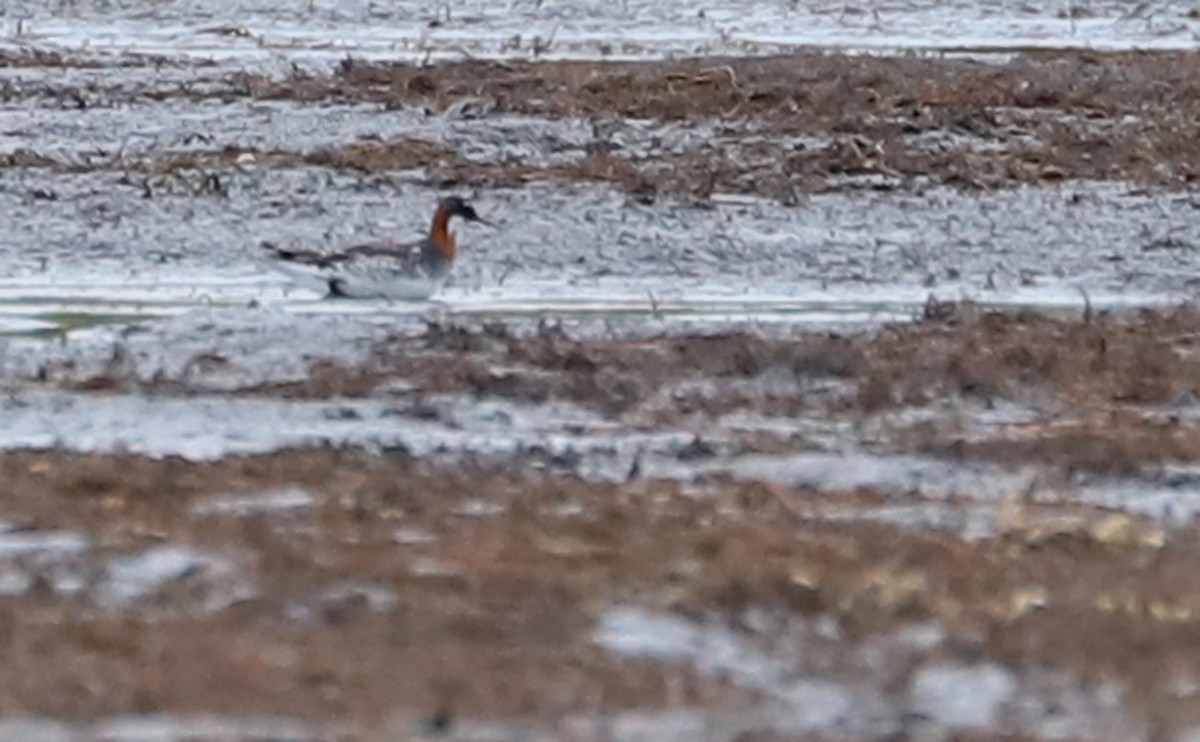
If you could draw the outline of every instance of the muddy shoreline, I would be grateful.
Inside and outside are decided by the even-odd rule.
[[[239,399],[326,403],[351,426],[372,423],[350,405],[384,399],[382,424],[393,427],[473,425],[461,410],[509,409],[487,423],[519,429],[522,412],[570,404],[588,415],[539,440],[598,431],[679,432],[673,449],[644,448],[613,477],[588,475],[586,445],[485,456],[450,443],[428,450],[336,444],[195,462],[176,457],[28,450],[0,454],[5,494],[0,531],[4,642],[0,705],[7,715],[89,719],[148,713],[184,718],[199,711],[237,719],[249,713],[350,725],[339,732],[310,731],[314,739],[417,734],[433,725],[453,739],[486,739],[519,718],[533,734],[597,734],[601,717],[639,719],[668,735],[686,714],[718,737],[863,739],[927,728],[986,737],[1066,729],[1078,740],[1183,733],[1196,721],[1187,688],[1200,674],[1192,568],[1200,547],[1193,520],[1086,497],[1087,487],[1114,477],[1116,493],[1156,481],[1160,468],[1200,461],[1200,435],[1192,412],[1200,318],[1189,308],[1068,318],[995,312],[970,305],[932,305],[923,321],[862,332],[725,333],[616,339],[573,337],[565,330],[429,325],[423,333],[381,340],[353,366],[315,358],[308,381],[222,390],[235,410]],[[795,483],[783,470],[738,462],[803,460],[827,443],[778,425],[817,419],[877,455],[1036,470],[1036,484],[992,495],[963,486],[951,496],[850,484]],[[180,378],[138,378],[133,364],[81,379],[63,367],[36,378],[10,379],[9,416],[52,388],[95,401],[137,394],[151,406],[192,398],[209,406],[204,376],[228,362],[212,356]],[[737,642],[740,658],[766,651],[807,684],[802,691],[762,665],[730,664],[721,671],[668,639],[680,632],[698,642]],[[781,720],[819,697],[848,709],[800,729]],[[870,460],[834,449],[849,469]],[[732,420],[761,422],[728,438]],[[950,678],[970,679],[959,693],[941,685]]]
[[[384,137],[296,150],[238,145],[205,150],[203,133],[180,134],[197,144],[184,153],[161,150],[133,155],[120,150],[68,158],[31,147],[14,148],[0,160],[0,166],[82,172],[98,169],[159,175],[198,170],[220,179],[223,173],[247,168],[313,165],[351,172],[378,173],[421,170],[421,182],[438,187],[502,188],[542,180],[612,184],[647,202],[659,195],[682,195],[706,201],[718,193],[755,194],[790,203],[806,193],[857,188],[916,191],[935,185],[980,189],[1111,179],[1170,188],[1187,188],[1199,176],[1200,56],[1193,53],[1026,53],[1004,62],[807,53],[761,59],[711,58],[673,62],[468,62],[430,66],[384,64],[347,60],[333,73],[298,71],[287,77],[194,69],[195,79],[162,84],[121,81],[123,67],[90,71],[86,85],[34,81],[9,88],[15,99],[83,111],[184,101],[192,105],[287,104],[306,107],[367,106],[437,120],[486,123],[520,119],[579,122],[583,128],[555,164],[545,159],[567,143],[550,136],[524,155],[468,153],[458,143],[422,137]],[[652,122],[662,129],[648,138],[629,139],[629,121]],[[69,59],[35,57],[9,60],[9,64],[71,65]]]

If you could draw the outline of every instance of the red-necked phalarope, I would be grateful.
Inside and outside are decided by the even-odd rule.
[[[274,265],[285,272],[310,280],[315,278],[325,283],[330,296],[337,297],[421,300],[429,298],[444,283],[457,256],[457,238],[448,230],[452,216],[459,216],[468,221],[489,224],[462,198],[454,196],[442,199],[434,214],[430,234],[422,240],[406,243],[381,242],[355,245],[331,253],[281,246],[268,242],[261,243],[268,250]]]

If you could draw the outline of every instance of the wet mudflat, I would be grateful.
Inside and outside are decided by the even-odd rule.
[[[1195,570],[1200,471],[1200,316],[1189,306],[1199,265],[1200,63],[1189,48],[1197,19],[1184,5],[1130,10],[1115,2],[1033,9],[996,3],[702,7],[630,3],[457,4],[431,17],[426,4],[222,3],[11,5],[0,93],[0,487],[0,740],[271,739],[1194,739],[1200,732]],[[268,270],[256,245],[266,238],[320,246],[419,235],[438,196],[468,194],[499,229],[460,228],[462,258],[451,285],[428,304],[332,303]],[[857,56],[798,45],[906,46],[947,18],[960,26],[956,55]],[[1159,46],[1159,53],[1079,50]]]
[[[970,304],[931,304],[919,321],[851,332],[774,327],[598,336],[544,324],[427,322],[408,331],[387,328],[342,359],[314,353],[297,369],[263,361],[288,355],[260,334],[253,354],[228,347],[171,367],[139,347],[136,332],[91,366],[86,353],[9,376],[0,466],[6,494],[0,535],[6,672],[0,682],[4,712],[24,720],[0,734],[95,732],[133,740],[150,725],[242,739],[408,738],[435,734],[457,739],[576,738],[853,739],[922,733],[1081,739],[1189,738],[1200,657],[1194,655],[1197,479],[1200,445],[1195,389],[1200,316],[1188,310],[1098,312],[1085,318],[994,311]]]
[[[602,309],[692,311],[714,299],[741,303],[725,313],[762,316],[792,311],[890,318],[912,314],[928,297],[1057,306],[1174,303],[1192,296],[1198,211],[1190,188],[1198,173],[1200,63],[1192,53],[1116,54],[1049,52],[989,62],[817,54],[672,62],[465,62],[428,68],[351,60],[330,70],[299,67],[281,75],[151,57],[42,56],[13,52],[6,75],[0,199],[14,224],[0,239],[0,328],[13,332],[54,330],[79,318],[175,315],[201,302],[240,305],[264,300],[309,311],[281,294],[286,284],[262,265],[254,245],[267,238],[320,246],[421,233],[439,192],[473,193],[499,229],[463,231],[464,260],[444,298],[450,312],[570,314],[587,302]]]

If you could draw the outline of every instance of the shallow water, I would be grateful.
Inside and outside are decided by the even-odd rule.
[[[358,177],[301,169],[231,173],[227,198],[164,195],[150,200],[109,173],[53,177],[37,171],[11,170],[0,173],[0,200],[12,222],[0,241],[0,328],[11,335],[174,315],[203,306],[262,303],[291,312],[338,314],[377,321],[435,315],[474,318],[597,318],[615,321],[877,322],[914,317],[930,296],[992,304],[1074,309],[1166,304],[1192,297],[1200,252],[1158,247],[1167,236],[1186,242],[1200,232],[1200,212],[1187,194],[1155,193],[1107,183],[970,194],[939,188],[919,193],[817,194],[795,208],[741,198],[704,211],[670,203],[641,207],[608,188],[561,184],[492,191],[477,198],[482,212],[501,223],[498,229],[470,226],[459,229],[462,255],[451,284],[428,305],[317,301],[319,293],[295,285],[264,263],[258,243],[267,238],[326,248],[358,240],[421,234],[434,194],[390,179]],[[58,200],[48,202],[27,197],[38,190],[53,190]]]

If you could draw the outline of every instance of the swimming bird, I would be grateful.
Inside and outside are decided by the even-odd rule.
[[[449,230],[451,218],[457,216],[472,222],[492,224],[477,214],[474,208],[460,197],[451,196],[441,200],[434,214],[429,235],[423,239],[406,243],[378,242],[353,245],[333,252],[324,252],[277,245],[269,242],[262,243],[275,267],[294,276],[309,280],[316,279],[324,283],[330,297],[424,300],[433,295],[446,280],[457,257],[457,240]]]

